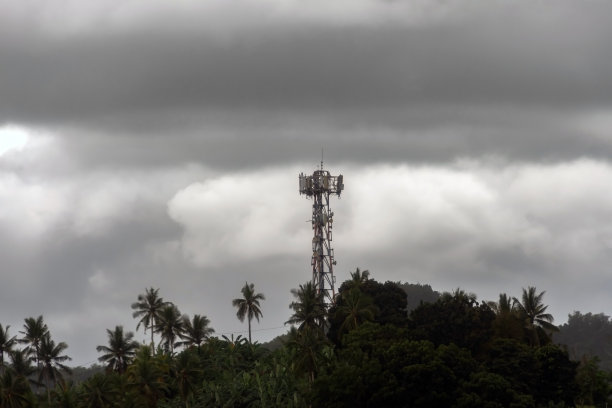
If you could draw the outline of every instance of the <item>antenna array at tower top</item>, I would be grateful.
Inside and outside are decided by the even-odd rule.
[[[310,197],[320,193],[324,193],[337,194],[339,197],[344,187],[342,175],[336,176],[331,176],[329,172],[321,169],[322,170],[315,170],[312,175],[306,175],[302,173],[299,176],[299,192]]]

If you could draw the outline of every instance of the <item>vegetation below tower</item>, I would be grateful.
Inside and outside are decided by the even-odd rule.
[[[382,283],[370,278],[369,272],[357,270],[340,287],[335,303],[327,310],[322,296],[307,282],[292,291],[288,333],[264,346],[242,337],[216,337],[205,315],[183,316],[175,304],[162,300],[157,289],[147,289],[132,306],[138,325],[150,334],[151,344],[143,345],[133,341],[133,334],[120,326],[107,330],[108,344],[97,347],[102,365],[91,368],[98,372],[83,380],[83,369],[70,370],[66,365],[68,344],[54,341],[42,317],[26,319],[20,335],[10,336],[9,327],[0,327],[0,407],[310,407],[563,407],[606,404],[611,390],[609,369],[612,361],[606,352],[612,330],[608,316],[574,313],[565,325],[556,328],[544,302],[545,293],[528,286],[518,298],[501,293],[497,302],[479,302],[474,294],[458,289],[451,293],[437,293],[428,285],[386,282]],[[241,322],[246,318],[250,330],[252,320],[263,317],[265,297],[247,282],[241,291],[242,296],[231,301]]]

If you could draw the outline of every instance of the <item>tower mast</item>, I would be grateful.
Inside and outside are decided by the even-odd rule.
[[[342,175],[332,177],[328,171],[324,170],[322,157],[320,169],[314,171],[312,175],[299,174],[299,193],[313,199],[312,214],[312,227],[313,231],[311,264],[312,268],[312,282],[318,294],[323,293],[327,305],[334,303],[335,291],[335,278],[333,272],[335,261],[333,248],[331,246],[334,213],[329,209],[330,195],[336,194],[338,198],[344,188]]]

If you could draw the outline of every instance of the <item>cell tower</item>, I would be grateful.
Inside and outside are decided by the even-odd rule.
[[[344,188],[342,175],[332,177],[329,172],[323,169],[323,161],[321,161],[321,167],[311,175],[299,174],[299,192],[314,200],[312,208],[312,227],[314,234],[312,242],[312,257],[311,261],[312,271],[312,281],[317,293],[323,292],[326,303],[331,305],[334,301],[335,291],[334,285],[335,281],[333,270],[335,263],[334,252],[331,246],[332,236],[333,217],[334,213],[330,210],[329,203],[330,195],[335,194],[339,197]]]

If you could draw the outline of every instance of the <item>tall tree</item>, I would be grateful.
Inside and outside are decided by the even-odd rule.
[[[358,288],[354,288],[342,294],[342,304],[339,304],[336,312],[340,317],[341,315],[342,323],[339,330],[340,334],[358,327],[362,322],[374,320],[377,309],[373,302],[371,297],[363,293]]]
[[[82,383],[78,397],[79,401],[78,407],[95,408],[118,407],[117,401],[122,393],[121,392],[121,387],[117,387],[117,377],[107,374],[97,373]]]
[[[184,327],[184,318],[180,313],[179,309],[174,304],[168,304],[161,309],[157,318],[157,323],[155,327],[155,331],[160,334],[164,347],[166,351],[172,353],[175,346],[176,339],[183,333]]]
[[[498,302],[490,301],[486,304],[494,311],[497,316],[504,315],[511,313],[514,311],[513,303],[512,298],[505,293],[500,293]]]
[[[171,369],[172,376],[174,380],[174,384],[178,390],[181,398],[185,403],[185,407],[189,408],[191,396],[194,394],[198,387],[202,382],[202,371],[199,366],[199,360],[196,355],[190,350],[186,350],[178,355],[173,361]]]
[[[251,343],[251,319],[256,318],[258,322],[262,314],[260,307],[260,301],[265,300],[265,296],[261,293],[255,293],[254,284],[246,282],[244,286],[241,290],[243,297],[241,298],[237,298],[232,301],[232,305],[238,309],[237,314],[238,319],[243,322],[246,316],[248,321],[249,343]]]
[[[66,343],[60,342],[56,344],[51,338],[50,334],[47,332],[42,338],[40,342],[40,362],[39,381],[44,381],[47,391],[48,400],[50,406],[50,391],[51,383],[55,384],[58,382],[63,380],[62,372],[67,373],[71,373],[71,369],[62,363],[71,360],[71,357],[62,354],[68,347]]]
[[[298,330],[321,328],[323,324],[326,314],[324,299],[324,295],[322,291],[318,294],[312,282],[307,282],[306,284],[300,285],[298,289],[292,289],[291,292],[296,300],[291,303],[290,307],[294,312],[286,324],[298,324]]]
[[[154,336],[154,328],[157,323],[158,317],[161,309],[170,303],[162,300],[164,299],[158,296],[159,289],[155,289],[151,287],[151,288],[145,290],[145,294],[138,294],[138,301],[132,304],[130,308],[134,309],[133,318],[140,318],[136,330],[138,330],[142,324],[145,329],[145,334],[147,329],[150,330],[151,336],[151,350],[155,350],[153,334]]]
[[[32,407],[34,403],[30,387],[25,378],[16,374],[10,370],[8,370],[1,375],[0,376],[0,407],[7,408],[27,408]]]
[[[524,325],[516,308],[514,307],[512,298],[505,293],[500,293],[498,302],[490,301],[486,303],[495,314],[495,319],[492,324],[495,336],[505,338],[513,338],[517,340],[522,340],[524,337]]]
[[[546,291],[542,291],[537,295],[535,287],[530,286],[526,289],[523,288],[522,298],[520,302],[517,298],[513,298],[513,305],[517,310],[520,316],[524,319],[525,327],[530,334],[530,340],[533,346],[540,346],[542,338],[549,341],[549,333],[559,329],[552,323],[554,319],[552,315],[546,312],[548,306],[543,304],[543,297]]]
[[[78,401],[77,386],[71,381],[59,383],[51,392],[51,407],[56,408],[79,408]]]
[[[168,388],[168,376],[169,368],[164,365],[160,359],[161,356],[152,356],[149,346],[143,346],[138,350],[134,362],[128,367],[127,374],[127,387],[135,393],[139,399],[145,402],[145,406],[152,408],[157,406],[157,402],[166,392]]]
[[[212,333],[214,333],[214,328],[209,327],[210,321],[206,316],[195,314],[191,321],[187,316],[183,316],[183,332],[178,334],[183,341],[178,343],[177,346],[196,346],[199,348],[204,341],[209,338]]]
[[[16,336],[11,337],[9,334],[10,325],[7,325],[4,329],[1,323],[0,325],[0,374],[4,372],[4,353],[10,353],[15,342]]]
[[[135,355],[136,351],[139,347],[139,343],[133,340],[134,334],[131,332],[124,333],[122,326],[116,326],[114,332],[107,328],[108,343],[110,344],[107,346],[100,345],[96,348],[98,352],[104,352],[104,354],[98,358],[99,361],[107,364],[107,369],[111,371],[115,371],[121,374],[126,370],[128,365]]]
[[[23,350],[14,349],[9,354],[11,362],[11,369],[15,374],[28,380],[31,384],[39,385],[32,377],[36,370],[32,365],[32,360],[28,357],[26,352]]]
[[[29,317],[25,319],[24,330],[19,332],[24,336],[18,341],[28,346],[24,349],[28,356],[36,361],[37,367],[40,368],[40,345],[44,337],[49,333],[47,325],[43,322],[43,317],[42,315],[37,318]]]
[[[313,329],[305,325],[300,331],[293,326],[287,335],[287,340],[286,345],[292,352],[291,360],[292,362],[291,366],[297,373],[306,374],[310,387],[313,383],[316,375],[325,359],[325,351],[330,350],[329,343],[322,330],[317,327]]]
[[[583,314],[578,311],[569,314],[567,322],[559,327],[560,331],[554,335],[554,339],[556,343],[566,346],[571,358],[576,361],[581,360],[584,356],[591,357],[597,356],[600,360],[602,368],[609,371],[612,370],[612,355],[610,352],[610,341],[612,338],[612,321],[609,316],[603,313],[594,314],[590,313]]]
[[[370,273],[369,270],[366,270],[362,271],[357,267],[355,271],[356,272],[351,272],[350,275],[351,279],[348,281],[349,283],[350,288],[361,288],[363,284],[369,280]]]

